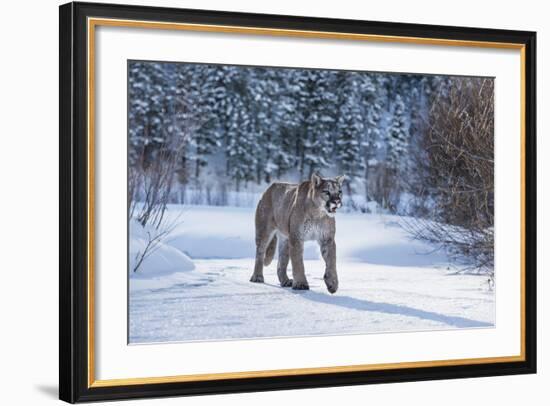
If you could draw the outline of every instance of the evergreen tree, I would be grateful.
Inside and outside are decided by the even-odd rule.
[[[221,140],[223,133],[220,129],[222,125],[222,104],[224,99],[228,96],[226,89],[223,85],[223,76],[221,67],[213,65],[183,65],[182,78],[186,82],[182,82],[182,86],[189,88],[189,96],[185,102],[191,104],[194,111],[194,133],[192,141],[193,149],[193,157],[188,157],[194,161],[194,178],[198,180],[202,168],[206,166],[208,162],[208,156],[214,152],[221,144]]]
[[[281,148],[282,142],[281,137],[282,127],[285,111],[281,103],[282,96],[281,85],[281,76],[278,70],[262,68],[257,68],[250,71],[248,78],[248,89],[250,108],[254,118],[254,131],[258,143],[262,145],[256,171],[257,181],[259,183],[263,180],[270,182],[273,177],[280,173],[281,165],[285,171],[290,167],[285,161],[288,153]]]
[[[186,89],[178,84],[177,65],[145,62],[132,62],[129,67],[129,140],[131,147],[129,153],[130,165],[140,163],[145,166],[150,160],[155,158],[157,152],[172,148],[174,144],[186,142],[190,111],[189,106],[179,103],[185,96]]]
[[[340,96],[340,102],[339,115],[337,123],[337,134],[335,144],[335,150],[340,169],[347,177],[348,192],[351,193],[350,183],[358,176],[362,176],[365,169],[365,161],[363,153],[365,130],[363,111],[363,107],[361,103],[362,94],[360,92],[360,74],[347,72],[341,75]]]
[[[373,196],[370,196],[369,188],[371,173],[376,167],[380,144],[382,115],[385,98],[385,77],[379,74],[363,73],[361,76],[361,85],[360,87],[361,97],[360,101],[363,108],[364,131],[363,140],[363,150],[365,169],[364,175],[365,183],[365,196],[367,200],[371,200]]]
[[[332,154],[334,139],[334,133],[338,108],[338,103],[337,82],[335,73],[331,71],[319,70],[308,70],[307,73],[307,92],[308,102],[306,103],[308,110],[304,120],[306,132],[305,134],[303,167],[302,174],[307,167],[306,176],[309,178],[313,172],[320,171],[328,167],[332,164]]]
[[[304,141],[303,133],[304,119],[304,113],[307,108],[308,102],[305,75],[300,75],[300,70],[290,69],[281,70],[279,77],[281,89],[280,90],[278,106],[278,114],[280,118],[279,132],[276,143],[277,147],[275,160],[277,167],[277,177],[281,177],[284,173],[293,168],[300,167],[303,161]]]
[[[230,74],[225,79],[227,84],[231,91],[226,99],[225,108],[226,134],[226,148],[227,170],[228,174],[235,182],[237,190],[240,190],[242,184],[254,180],[257,172],[257,165],[261,148],[255,135],[255,125],[253,113],[250,108],[250,101],[246,85],[246,76],[239,72],[233,70],[228,67],[225,71]]]
[[[409,137],[405,106],[402,97],[398,94],[395,99],[393,109],[391,122],[386,134],[386,166],[393,174],[397,174],[402,167],[403,160],[405,159],[409,143]]]
[[[287,88],[286,92],[289,109],[285,111],[284,116],[288,120],[286,128],[292,147],[292,153],[295,158],[295,162],[301,178],[303,179],[306,165],[306,152],[310,147],[310,142],[308,138],[309,129],[307,127],[312,108],[311,101],[312,86],[309,71],[300,69],[291,69],[287,71],[286,81]]]
[[[129,64],[129,140],[131,146],[129,156],[131,165],[145,159],[144,155],[146,150],[150,150],[149,145],[157,144],[160,145],[163,140],[160,135],[160,124],[162,108],[159,95],[155,92],[155,88],[163,88],[163,73],[159,68],[158,64],[153,64],[137,62]]]

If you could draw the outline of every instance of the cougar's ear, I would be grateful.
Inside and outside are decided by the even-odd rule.
[[[335,179],[339,184],[341,186],[345,180],[346,178],[346,176],[344,175],[339,175],[341,176],[336,176]]]
[[[322,178],[316,173],[313,173],[311,176],[311,182],[313,186],[318,187],[321,183]]]

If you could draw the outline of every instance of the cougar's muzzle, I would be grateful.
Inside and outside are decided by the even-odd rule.
[[[334,199],[329,199],[326,203],[326,208],[327,212],[334,214],[338,208],[339,209],[342,205],[342,203],[340,198],[336,198]]]

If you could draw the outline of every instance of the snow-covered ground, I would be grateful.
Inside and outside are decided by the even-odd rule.
[[[142,343],[176,341],[387,332],[490,327],[494,324],[494,292],[490,290],[485,276],[457,273],[444,254],[423,243],[409,240],[392,216],[337,213],[337,243],[339,290],[334,296],[328,293],[322,279],[324,266],[315,243],[307,244],[305,252],[305,265],[310,291],[298,291],[279,287],[276,272],[276,260],[264,270],[266,284],[249,283],[254,261],[254,240],[253,209],[203,206],[171,206],[169,216],[179,216],[181,222],[159,248],[143,262],[137,272],[131,272],[135,254],[145,245],[146,233],[135,223],[131,223],[130,254],[129,343]]]

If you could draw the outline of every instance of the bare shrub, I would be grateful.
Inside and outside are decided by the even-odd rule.
[[[473,267],[492,273],[494,257],[494,103],[493,97],[494,91],[493,79],[480,78],[463,78],[454,81],[447,91],[437,94],[430,110],[423,144],[417,162],[418,169],[424,174],[423,200],[430,203],[424,208],[427,215],[422,219],[404,219],[404,227],[416,238],[439,244],[456,257],[468,261]]]
[[[134,174],[130,177],[137,179],[137,186],[134,190],[134,199],[132,200],[131,211],[142,226],[150,224],[156,227],[160,225],[162,221],[174,182],[179,154],[177,149],[174,151],[162,150],[155,153],[156,157],[148,162],[143,162],[133,168]]]
[[[151,225],[159,228],[162,224],[167,205],[172,200],[172,189],[177,181],[178,171],[188,143],[188,131],[182,131],[177,135],[173,135],[160,147],[151,148],[149,143],[144,142],[137,152],[137,158],[129,168],[128,183],[129,204],[128,211],[128,218],[136,218],[142,226]]]

